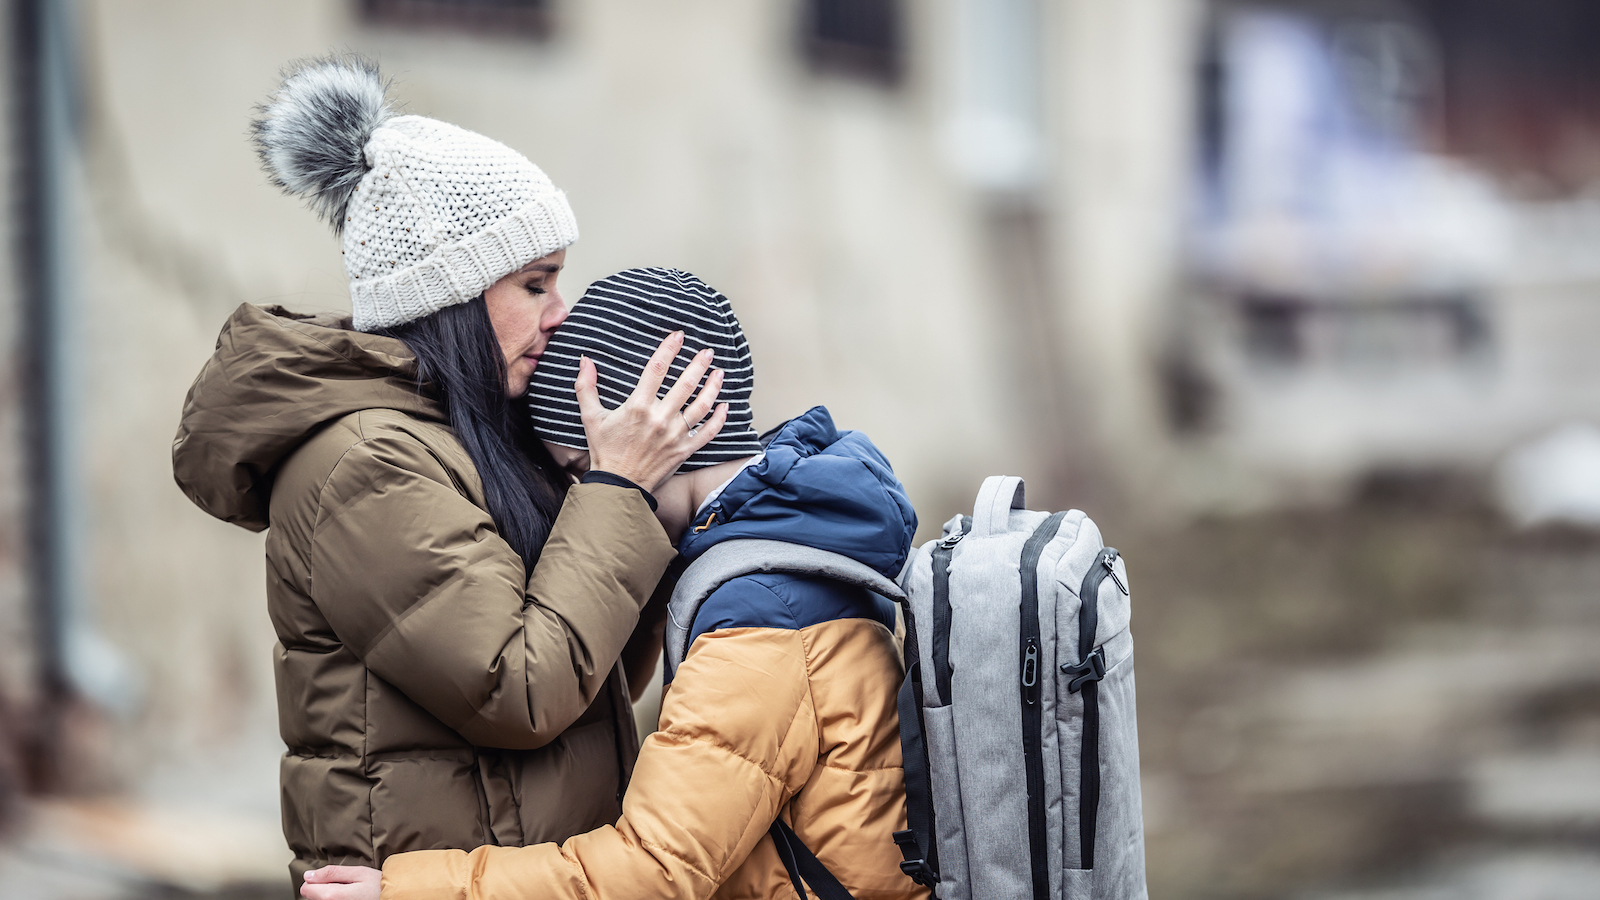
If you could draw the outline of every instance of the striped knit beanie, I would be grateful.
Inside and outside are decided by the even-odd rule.
[[[657,395],[664,395],[701,349],[714,350],[713,366],[725,372],[719,400],[729,405],[727,420],[719,435],[689,458],[679,471],[702,468],[755,455],[762,449],[754,429],[750,398],[753,388],[753,366],[748,343],[727,299],[695,276],[676,269],[636,267],[593,282],[548,343],[531,381],[528,398],[536,432],[542,439],[561,446],[587,450],[587,442],[573,388],[581,356],[588,356],[597,365],[599,398],[610,409],[629,398],[653,353],[670,333],[682,329],[686,338]]]

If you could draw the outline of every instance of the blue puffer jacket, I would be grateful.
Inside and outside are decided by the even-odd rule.
[[[903,488],[882,452],[861,432],[837,430],[826,408],[819,406],[781,426],[769,442],[763,459],[739,473],[701,514],[679,544],[679,551],[689,562],[722,541],[753,538],[786,541],[842,554],[865,564],[891,579],[897,576],[909,552],[918,520]],[[691,629],[691,643],[702,634],[723,629],[745,627],[801,628],[827,621],[848,618],[869,618],[894,630],[894,603],[878,594],[823,578],[781,574],[759,574],[733,579],[711,595],[702,606]]]

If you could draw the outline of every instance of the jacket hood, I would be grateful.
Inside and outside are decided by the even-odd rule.
[[[415,356],[397,339],[353,331],[348,317],[301,315],[280,308],[243,304],[231,316],[220,333],[215,350],[188,393],[173,448],[174,479],[187,496],[210,515],[253,531],[266,529],[272,477],[278,466],[317,429],[350,413],[368,409],[394,409],[419,418],[445,421],[440,405],[417,392]]]
[[[700,515],[679,543],[679,552],[690,561],[724,540],[756,538],[798,543],[848,556],[891,578],[897,577],[909,552],[918,520],[905,492],[885,456],[863,433],[837,430],[826,408],[819,406],[781,426],[772,437],[761,460],[741,471]]]

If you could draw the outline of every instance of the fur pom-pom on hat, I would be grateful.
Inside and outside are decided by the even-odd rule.
[[[307,198],[311,207],[341,234],[351,198],[368,169],[364,150],[374,131],[394,114],[386,98],[388,85],[374,62],[354,54],[339,54],[298,62],[286,68],[281,86],[257,109],[258,117],[251,122],[251,133],[257,153],[274,184],[293,195]]]

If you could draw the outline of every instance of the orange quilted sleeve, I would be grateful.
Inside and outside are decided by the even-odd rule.
[[[660,728],[643,745],[618,824],[573,837],[565,843],[518,848],[482,847],[472,851],[421,851],[394,855],[385,862],[382,900],[494,900],[571,898],[575,900],[620,900],[666,896],[708,899],[767,832],[778,811],[809,779],[819,757],[817,716],[810,697],[805,649],[799,631],[775,628],[732,628],[700,636],[664,699]]]

